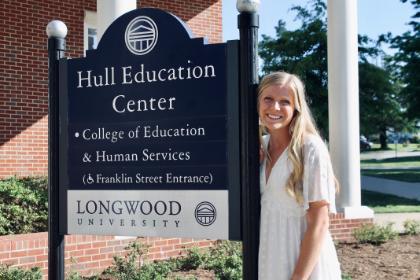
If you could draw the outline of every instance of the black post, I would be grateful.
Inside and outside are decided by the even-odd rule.
[[[49,205],[48,214],[48,278],[52,280],[64,280],[64,235],[59,234],[59,73],[58,60],[64,56],[65,46],[65,39],[52,36],[48,38],[48,64],[49,70],[48,77],[49,81],[48,104],[48,111],[49,115],[48,120],[48,137],[49,145],[48,168],[48,201]]]
[[[250,280],[254,280],[258,279],[258,260],[259,238],[260,210],[259,165],[259,150],[258,127],[257,100],[256,87],[258,83],[258,61],[257,54],[259,18],[257,13],[241,12],[238,16],[238,27],[240,31],[240,101],[241,137],[241,163],[242,221],[243,253],[243,279]]]

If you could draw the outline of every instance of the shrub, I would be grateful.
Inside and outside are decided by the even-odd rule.
[[[156,261],[140,265],[140,261],[147,252],[147,248],[135,242],[131,244],[126,248],[130,250],[126,257],[114,257],[114,264],[103,272],[99,279],[124,279],[131,280],[166,279],[170,273],[182,270],[192,270],[200,268],[214,271],[217,279],[229,280],[242,279],[242,257],[241,244],[238,242],[231,242],[221,241],[214,247],[210,249],[204,249],[194,248],[190,249],[185,257],[175,259],[171,259],[163,261]],[[75,278],[71,280],[78,280],[79,278]],[[86,280],[89,278],[80,278]]]
[[[29,178],[17,179],[16,177],[12,177],[4,180],[0,180],[0,235],[27,233],[38,232],[47,230],[48,206],[47,178]]]
[[[137,276],[140,265],[141,258],[147,253],[147,247],[140,243],[136,242],[132,242],[125,248],[129,251],[127,255],[123,257],[121,256],[114,256],[114,261],[113,265],[105,270],[102,274],[103,275],[111,276],[117,279],[139,279]]]
[[[410,140],[409,138],[410,143],[417,144],[419,143],[419,137],[416,135],[414,135]]]
[[[125,257],[118,256],[114,257],[114,264],[97,276],[84,277],[74,272],[69,274],[66,280],[107,280],[111,279],[126,280],[150,280],[148,279],[160,280],[167,279],[170,273],[185,270],[193,270],[199,268],[215,271],[216,279],[227,280],[231,280],[242,279],[242,257],[241,244],[237,242],[220,241],[216,246],[210,249],[204,249],[194,248],[190,249],[185,257],[147,263],[143,259],[149,248],[136,242],[130,243],[126,249],[130,251]],[[193,275],[187,279],[196,279]],[[185,279],[178,276],[174,279]]]
[[[345,274],[342,274],[342,280],[352,280],[351,276],[347,274],[343,273]]]
[[[376,245],[379,245],[389,240],[393,240],[398,237],[398,233],[393,228],[393,223],[389,223],[385,226],[381,226],[373,224],[368,224],[361,227],[353,231],[353,235],[356,240],[360,243],[368,243]]]
[[[132,242],[125,248],[129,251],[127,255],[123,257],[119,256],[115,256],[113,265],[105,270],[100,276],[99,279],[110,279],[133,280],[142,280],[155,279],[157,280],[166,279],[169,273],[177,269],[176,261],[172,259],[164,261],[158,261],[142,264],[144,256],[148,252],[148,247],[137,242]],[[86,280],[91,278],[81,278]],[[96,277],[91,279],[97,279]]]
[[[215,247],[211,248],[209,253],[209,257],[206,262],[205,268],[212,270],[215,272],[217,279],[227,280],[231,280],[242,279],[242,248],[240,242],[224,241],[220,241]]]
[[[87,276],[82,276],[78,273],[76,272],[72,272],[64,279],[69,280],[100,280],[99,276],[95,275],[96,276],[92,276],[86,277]]]
[[[19,268],[13,268],[2,265],[0,265],[0,279],[3,280],[41,280],[42,276],[40,268],[38,267],[31,268],[30,270],[26,270]]]
[[[176,260],[177,268],[180,270],[194,270],[205,265],[206,260],[209,258],[208,254],[208,250],[204,251],[200,251],[200,249],[196,247],[192,247],[194,248],[189,249],[187,253],[187,256],[178,258]]]
[[[175,270],[176,270],[176,262],[173,260],[169,260],[165,261],[161,261],[153,262],[148,264],[144,264],[139,270],[137,275],[136,278],[128,278],[131,280],[131,279],[142,280],[154,279],[159,280],[167,279],[168,274]]]
[[[403,225],[404,227],[404,232],[409,235],[416,235],[420,233],[420,223],[419,221],[411,220],[406,220]]]

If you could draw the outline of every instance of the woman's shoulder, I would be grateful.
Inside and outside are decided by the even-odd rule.
[[[314,134],[306,134],[303,138],[303,145],[305,153],[313,152],[318,153],[328,153],[328,150],[325,143],[322,138],[318,135]]]

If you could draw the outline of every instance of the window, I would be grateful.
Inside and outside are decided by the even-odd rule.
[[[96,12],[89,11],[85,11],[84,26],[84,50],[86,54],[86,50],[96,49],[98,43],[97,30],[97,17]]]
[[[96,28],[88,27],[88,38],[87,50],[96,49],[97,45],[97,32]]]

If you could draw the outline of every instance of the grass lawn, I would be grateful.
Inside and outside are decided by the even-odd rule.
[[[393,180],[408,182],[420,182],[420,168],[415,170],[411,169],[368,169],[362,170],[362,175],[376,177]]]
[[[420,182],[420,156],[415,156],[411,157],[406,157],[390,158],[379,160],[374,159],[364,160],[361,161],[361,171],[362,175],[370,176],[401,181],[410,182]],[[408,166],[411,169],[407,169]]]
[[[408,156],[410,157],[405,157],[389,158],[377,160],[378,159],[373,159],[361,160],[361,167],[362,169],[366,167],[377,167],[379,168],[384,167],[391,168],[389,167],[396,168],[401,168],[409,166],[412,167],[419,167],[420,170],[420,156]]]
[[[420,212],[420,201],[412,199],[403,198],[393,195],[364,190],[361,191],[362,199],[362,205],[368,206],[373,209],[375,213],[401,213],[416,212]]]
[[[397,152],[400,151],[420,151],[420,144],[400,144],[388,143],[388,149],[386,150],[397,150]],[[373,143],[372,149],[369,151],[380,151],[380,144],[375,143],[374,145]]]

